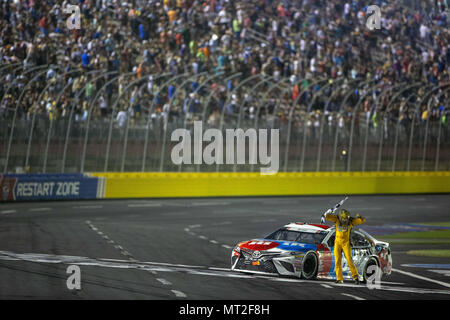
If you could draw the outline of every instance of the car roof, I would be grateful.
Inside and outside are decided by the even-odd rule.
[[[310,232],[315,233],[321,231],[329,231],[327,230],[331,227],[330,226],[321,224],[315,224],[309,223],[298,222],[294,223],[290,223],[284,226],[284,228],[287,228],[294,231],[305,232]]]

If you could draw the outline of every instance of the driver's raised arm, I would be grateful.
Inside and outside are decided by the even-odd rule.
[[[334,223],[335,223],[339,220],[338,219],[337,215],[333,215],[332,213],[332,210],[331,209],[326,212],[325,211],[324,217],[325,219]]]
[[[364,224],[366,220],[366,219],[359,214],[356,214],[355,218],[353,219],[352,220],[352,225],[357,225]]]

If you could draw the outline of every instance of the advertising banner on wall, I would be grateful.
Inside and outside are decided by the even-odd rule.
[[[0,197],[0,201],[13,201],[36,200],[55,200],[78,199],[96,199],[102,197],[102,181],[98,178],[80,174],[5,174],[0,176],[0,186],[1,192]]]

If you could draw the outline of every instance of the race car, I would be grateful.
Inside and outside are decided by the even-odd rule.
[[[296,277],[311,280],[316,278],[327,279],[336,279],[334,250],[335,228],[326,225],[297,222],[285,225],[264,238],[241,242],[236,245],[231,254],[231,269],[237,271]],[[352,253],[353,261],[358,270],[360,281],[366,282],[374,273],[378,265],[380,276],[391,274],[392,260],[390,247],[388,243],[377,240],[362,229],[354,228],[351,234]],[[352,279],[345,257],[342,257],[344,279]]]

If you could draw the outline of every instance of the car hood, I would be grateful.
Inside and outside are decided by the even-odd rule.
[[[314,252],[317,248],[317,246],[313,244],[285,241],[274,240],[262,239],[254,239],[238,244],[242,248],[247,249],[255,251],[263,251],[270,250],[275,248],[280,250],[293,251],[308,251],[313,250]]]

